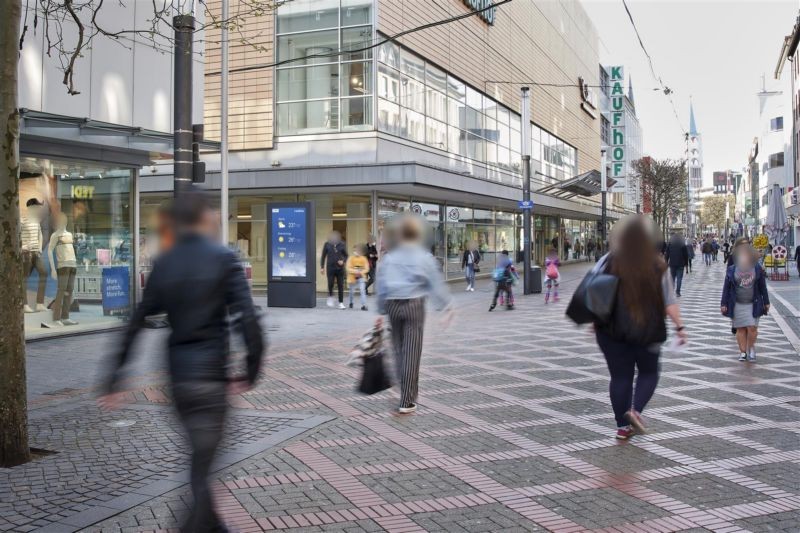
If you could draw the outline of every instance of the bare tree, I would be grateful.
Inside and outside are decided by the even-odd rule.
[[[80,59],[97,40],[105,38],[125,48],[131,48],[134,39],[142,40],[163,53],[172,53],[173,45],[172,17],[186,11],[184,4],[191,5],[189,1],[151,0],[152,11],[141,28],[119,28],[104,15],[105,0],[27,0],[24,11],[21,0],[0,0],[0,128],[3,162],[0,166],[0,291],[0,425],[0,468],[26,462],[31,457],[28,445],[23,304],[24,294],[19,221],[19,141],[18,77],[19,55],[29,33],[43,32],[46,57],[58,63],[63,74],[62,82],[69,95],[79,94],[81,89],[76,83],[75,74]],[[244,45],[251,45],[242,30],[262,17],[272,16],[276,7],[290,0],[231,0],[231,17],[223,21],[219,15],[219,4],[209,5],[200,0],[202,23],[198,25],[196,32],[227,27],[231,33],[231,40]],[[113,0],[114,7],[126,7],[125,0]]]
[[[644,202],[650,206],[652,217],[664,236],[666,235],[668,223],[671,215],[680,212],[684,212],[687,206],[687,173],[684,161],[668,159],[659,160],[647,157],[633,162],[633,169],[640,180]]]

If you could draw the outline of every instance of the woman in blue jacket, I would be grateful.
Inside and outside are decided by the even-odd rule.
[[[770,304],[766,283],[766,278],[764,270],[759,263],[756,251],[750,245],[743,245],[736,248],[733,266],[728,267],[723,288],[721,302],[721,313],[733,320],[733,326],[736,330],[737,341],[740,351],[739,361],[756,361],[756,355],[754,346],[757,338],[757,330],[759,318],[769,312]]]

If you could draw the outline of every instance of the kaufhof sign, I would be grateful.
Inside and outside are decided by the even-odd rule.
[[[484,20],[488,25],[493,25],[495,17],[496,7],[491,7],[493,4],[493,0],[463,0],[463,3],[474,11],[481,11],[478,15],[478,17]]]
[[[616,180],[610,192],[626,193],[627,162],[626,158],[625,103],[625,97],[623,85],[624,81],[623,66],[611,66],[609,79],[610,83],[610,114],[609,119],[611,131],[610,177]]]

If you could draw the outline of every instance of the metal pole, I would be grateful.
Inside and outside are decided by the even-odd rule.
[[[601,175],[601,227],[602,249],[604,253],[608,251],[606,250],[607,234],[607,171],[606,150],[601,150],[601,167],[600,171]]]
[[[523,201],[530,202],[531,196],[530,184],[531,178],[531,168],[530,164],[531,156],[530,101],[530,92],[528,87],[521,87],[521,134],[522,139],[521,148],[523,171]],[[524,294],[528,295],[533,292],[533,285],[531,277],[532,246],[531,223],[532,209],[523,209],[523,230],[524,252],[523,256],[524,280]]]
[[[221,236],[223,246],[227,246],[229,237],[229,180],[228,157],[228,110],[229,68],[228,64],[229,54],[228,20],[229,14],[229,0],[222,0],[221,54],[221,125],[220,129],[221,151],[221,184],[220,188],[221,200]]]
[[[173,125],[174,143],[174,193],[177,197],[182,189],[191,185],[193,172],[192,145],[193,141],[192,118],[192,52],[193,32],[196,26],[193,15],[178,15],[173,18],[175,37],[174,72],[174,121]]]

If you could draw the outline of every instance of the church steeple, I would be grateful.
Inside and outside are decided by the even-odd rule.
[[[690,102],[690,116],[689,133],[694,136],[698,135],[698,133],[696,125],[695,117],[693,109],[693,105],[691,101]]]

